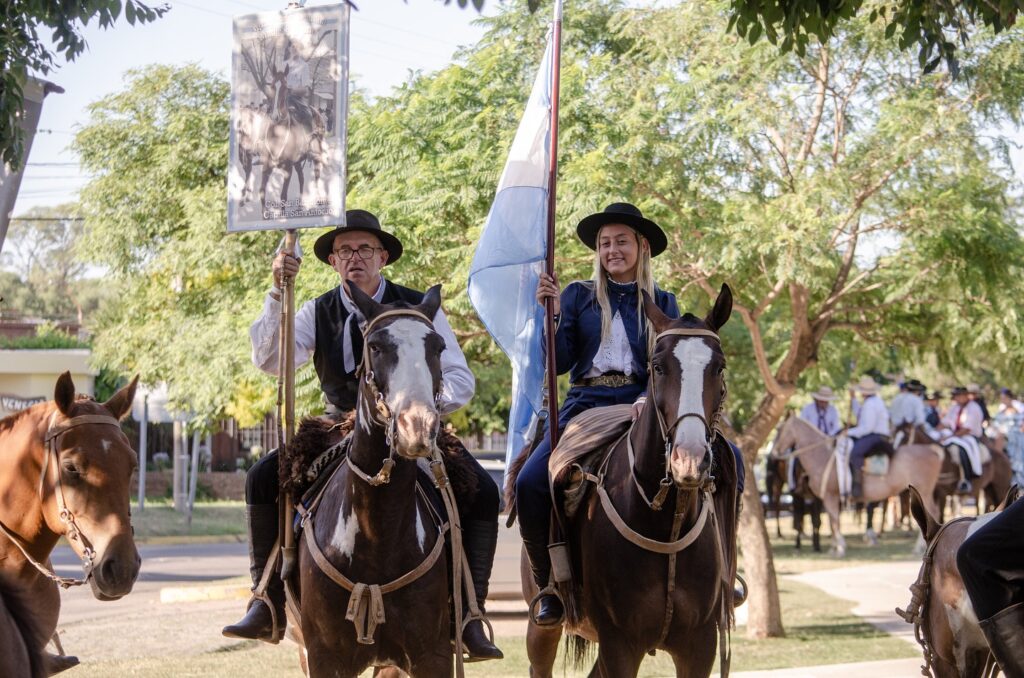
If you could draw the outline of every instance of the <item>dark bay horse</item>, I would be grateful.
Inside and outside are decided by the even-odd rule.
[[[911,487],[910,511],[925,537],[927,546],[918,578],[911,588],[912,598],[906,611],[897,610],[898,614],[915,626],[915,636],[922,647],[925,661],[923,673],[941,678],[981,678],[988,675],[995,662],[959,573],[956,558],[958,549],[970,534],[982,524],[988,517],[959,517],[944,523],[940,522],[917,490]],[[1000,511],[1017,499],[1018,490],[1014,484],[1008,491],[996,511]]]
[[[42,678],[47,675],[42,650],[46,640],[30,610],[30,605],[24,593],[0,575],[0,676],[32,678]]]
[[[129,482],[138,460],[118,422],[130,411],[138,377],[104,403],[76,394],[70,374],[66,372],[57,379],[54,401],[44,402],[0,420],[0,571],[26,592],[34,615],[47,639],[54,635],[59,616],[60,596],[58,587],[89,583],[97,600],[117,600],[131,591],[141,565],[130,525]],[[54,574],[49,564],[49,554],[63,535],[82,562],[85,580],[64,579]]]
[[[961,494],[957,490],[961,477],[960,463],[954,460],[952,455],[956,454],[955,450],[945,448],[939,479],[934,492],[934,497],[938,510],[938,521],[943,522],[947,498],[957,496],[973,496],[977,515],[981,515],[981,497],[985,497],[987,510],[991,511],[1006,494],[1012,482],[1012,466],[1006,454],[989,440],[984,440],[985,444],[990,453],[990,460],[983,463],[981,475],[971,480],[969,492]]]
[[[599,642],[596,663],[589,675],[616,678],[636,676],[645,653],[659,649],[671,654],[678,676],[710,676],[720,636],[725,641],[731,621],[735,561],[736,473],[733,453],[715,427],[725,398],[725,360],[717,333],[731,313],[732,292],[724,285],[712,310],[704,320],[689,314],[672,321],[644,293],[645,311],[657,335],[650,363],[647,404],[627,435],[612,446],[598,485],[566,525],[574,582],[572,592],[563,591],[567,612],[566,627],[579,664],[587,653],[587,643]],[[532,676],[550,677],[562,627],[539,627],[531,622],[526,636]],[[523,576],[524,594],[529,602],[537,592],[531,576]]]
[[[790,507],[795,538],[795,549],[801,549],[803,539],[806,535],[805,530],[806,518],[810,516],[812,543],[812,547],[815,552],[821,552],[820,537],[822,502],[810,489],[810,479],[800,462],[799,458],[794,458],[793,463],[792,479],[795,485],[790,487],[791,502]],[[789,461],[785,459],[777,459],[767,456],[765,462],[765,481],[767,500],[766,517],[771,510],[775,512],[777,538],[782,536],[780,518],[782,507],[782,496],[785,485],[789,482]]]
[[[441,302],[440,285],[429,289],[419,306],[378,304],[352,286],[353,299],[367,321],[355,425],[346,463],[341,464],[305,514],[298,562],[300,629],[310,676],[357,676],[369,666],[394,666],[415,676],[450,676],[453,662],[449,605],[449,567],[444,555],[445,531],[431,502],[417,487],[418,469],[434,455],[440,422],[437,401],[441,387],[441,355],[445,341],[434,331],[432,320]]]

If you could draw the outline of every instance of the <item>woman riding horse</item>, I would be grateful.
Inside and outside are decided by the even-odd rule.
[[[559,294],[556,279],[543,273],[536,294],[538,304],[552,298],[556,322],[556,366],[559,374],[570,372],[572,385],[559,412],[559,431],[575,416],[594,407],[632,403],[634,419],[645,403],[649,349],[655,335],[644,312],[640,290],[646,290],[660,310],[672,319],[680,316],[675,296],[655,286],[650,261],[667,248],[667,237],[658,224],[644,217],[638,208],[628,203],[615,203],[581,220],[576,230],[582,242],[595,251],[593,279],[571,283]],[[546,435],[520,470],[516,483],[516,499],[521,533],[536,583],[542,591],[548,584],[551,566],[548,547],[552,502],[549,488],[548,463],[552,448]],[[561,602],[555,594],[543,594],[537,602],[535,619],[538,626],[560,625],[565,613]]]

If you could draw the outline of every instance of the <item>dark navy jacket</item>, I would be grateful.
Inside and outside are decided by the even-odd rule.
[[[559,374],[570,372],[571,381],[576,382],[582,379],[591,368],[601,342],[601,324],[600,307],[597,302],[593,281],[576,281],[567,286],[560,295],[560,318],[556,332],[556,367]],[[612,316],[619,311],[632,350],[633,360],[633,372],[641,384],[646,384],[648,359],[646,323],[642,329],[637,316],[637,287],[635,283],[619,284],[609,280],[609,296]],[[676,318],[680,315],[675,296],[671,293],[661,290],[655,286],[654,302],[669,317]]]

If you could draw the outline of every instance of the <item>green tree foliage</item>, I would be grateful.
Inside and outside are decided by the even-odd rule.
[[[38,207],[12,220],[7,240],[7,246],[0,259],[4,269],[0,274],[0,294],[3,298],[3,310],[27,316],[84,321],[96,310],[110,291],[103,281],[90,274],[88,268],[76,255],[76,245],[84,227],[75,204],[67,204],[53,207]]]
[[[753,46],[762,36],[785,52],[795,50],[800,57],[805,56],[812,37],[821,43],[827,42],[840,31],[843,24],[860,15],[867,15],[871,22],[879,22],[888,38],[897,37],[902,50],[917,45],[919,65],[930,73],[945,59],[954,75],[958,70],[957,43],[966,44],[974,27],[984,26],[996,34],[1014,25],[1018,14],[1024,10],[1024,0],[945,2],[941,0],[745,0],[731,0],[731,27]]]
[[[33,72],[45,75],[56,67],[55,57],[62,54],[66,61],[74,61],[88,46],[82,35],[83,28],[94,18],[101,28],[109,28],[117,21],[122,11],[129,24],[152,22],[169,10],[169,5],[152,6],[136,0],[67,0],[60,2],[53,0],[6,0],[0,22],[0,160],[14,167],[20,166],[23,149],[23,133],[17,121],[23,109],[23,84],[27,73]],[[49,40],[40,37],[39,30],[52,31]]]
[[[574,239],[574,223],[609,202],[629,198],[668,229],[671,246],[654,267],[661,286],[680,294],[681,306],[703,313],[720,283],[729,282],[736,295],[735,319],[724,330],[730,365],[730,419],[749,468],[795,392],[824,383],[839,387],[860,373],[914,360],[961,366],[981,363],[1004,378],[1020,377],[1024,345],[1019,326],[1024,249],[1017,227],[1021,213],[1005,147],[987,131],[1018,120],[1024,93],[1022,31],[978,32],[960,56],[965,77],[927,76],[866,16],[846,23],[829,44],[786,55],[763,42],[753,46],[726,31],[730,9],[723,0],[641,10],[607,0],[568,3],[565,11],[558,219],[558,270],[562,283],[589,275],[593,255]],[[96,350],[106,361],[169,381],[174,395],[211,414],[270,402],[273,388],[249,366],[246,327],[262,306],[274,234],[224,235],[226,85],[196,70],[156,69],[133,76],[128,91],[99,103],[77,142],[89,169],[99,176],[84,193],[90,251],[124,280],[124,293],[106,321]],[[521,0],[490,19],[484,39],[439,73],[416,77],[387,97],[351,101],[348,204],[374,210],[406,243],[406,254],[387,275],[416,288],[443,281],[446,308],[476,375],[508,375],[506,363],[478,323],[464,292],[468,266],[542,52],[547,18],[529,14]],[[783,633],[773,567],[754,482],[749,482],[741,526],[741,542],[752,587],[749,631],[753,636]],[[331,270],[309,257],[298,279],[300,301],[337,283]],[[505,389],[481,384],[476,421],[503,411]],[[310,407],[316,389],[307,372],[300,386],[301,401]],[[302,236],[308,252],[315,234]]]

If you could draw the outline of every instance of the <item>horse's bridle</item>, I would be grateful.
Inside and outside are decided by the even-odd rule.
[[[652,510],[659,511],[662,507],[668,492],[673,483],[670,467],[670,460],[673,444],[672,433],[685,418],[696,418],[705,426],[707,454],[712,454],[712,446],[719,433],[719,424],[727,393],[726,382],[722,381],[723,392],[718,406],[712,415],[710,423],[701,412],[685,412],[679,415],[669,427],[658,406],[655,386],[656,380],[653,376],[653,364],[648,361],[648,374],[652,375],[650,390],[660,432],[665,442],[665,476],[660,482],[658,492],[652,501],[648,499],[635,474],[635,459],[630,437],[627,435],[627,449],[632,477],[642,498]],[[655,338],[655,344],[664,337],[675,335],[689,337],[709,337],[714,339],[720,344],[720,338],[718,334],[710,330],[695,328],[675,328],[660,332]],[[709,478],[705,483],[712,483],[714,478]]]
[[[82,415],[70,418],[58,425],[56,421],[60,411],[56,409],[51,417],[48,429],[44,437],[45,448],[39,483],[39,492],[40,502],[44,500],[45,483],[52,458],[56,475],[53,482],[53,491],[58,510],[58,518],[65,527],[64,536],[71,542],[79,542],[83,548],[80,556],[85,577],[81,579],[61,577],[50,568],[34,559],[28,552],[23,539],[0,522],[0,531],[16,545],[28,561],[43,575],[63,588],[84,585],[93,575],[95,552],[92,547],[92,543],[84,534],[77,524],[74,514],[67,506],[60,477],[58,438],[71,429],[83,425],[112,425],[120,431],[121,427],[119,420],[109,415]]]
[[[357,476],[373,487],[390,483],[390,475],[395,465],[395,448],[393,443],[397,424],[397,416],[387,404],[377,385],[369,360],[369,351],[365,341],[379,322],[389,317],[410,317],[424,321],[431,331],[435,331],[432,320],[422,313],[413,309],[396,309],[384,312],[372,319],[362,331],[364,343],[362,360],[356,372],[357,379],[362,379],[366,385],[374,402],[377,416],[376,421],[384,427],[386,443],[390,454],[376,475],[371,476],[358,467],[352,460],[351,455],[346,455],[347,465]],[[434,395],[435,408],[439,407],[442,391],[440,387]]]

